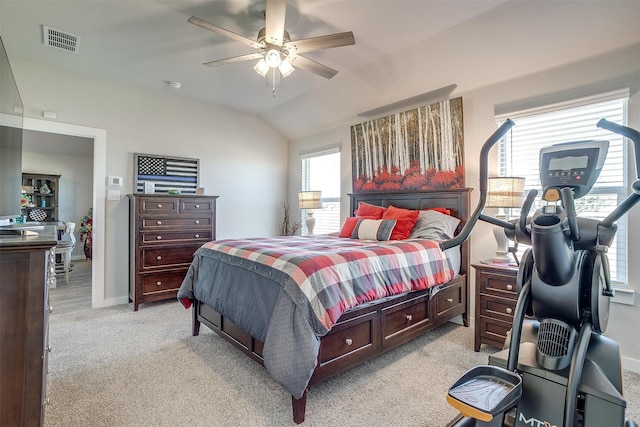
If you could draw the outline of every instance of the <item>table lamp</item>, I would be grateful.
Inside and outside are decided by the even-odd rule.
[[[321,191],[303,191],[298,193],[299,207],[301,209],[307,210],[306,226],[308,235],[312,235],[315,224],[315,219],[312,210],[322,208]]]
[[[517,208],[521,207],[524,201],[524,188],[525,178],[515,177],[494,177],[488,178],[487,197],[485,207],[496,208],[500,208],[496,217],[505,221],[509,221],[508,212],[504,209]],[[508,249],[509,241],[502,227],[498,226],[494,226],[494,236],[497,243],[496,255],[492,258],[492,262],[509,264],[510,260],[508,254]]]

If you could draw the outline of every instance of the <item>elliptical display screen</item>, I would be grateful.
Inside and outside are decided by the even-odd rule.
[[[540,153],[540,178],[543,189],[568,187],[572,188],[575,198],[581,197],[588,193],[596,182],[605,160],[608,149],[608,141],[579,141],[554,145],[543,148]]]

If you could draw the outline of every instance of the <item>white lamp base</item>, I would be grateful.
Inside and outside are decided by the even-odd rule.
[[[496,252],[493,258],[492,257],[492,262],[498,263],[502,263],[507,264],[511,262],[511,258],[509,256],[508,247],[509,241],[505,233],[504,228],[498,226],[494,226],[493,231],[497,244]]]
[[[313,231],[315,224],[316,220],[314,216],[313,218],[313,213],[309,211],[307,214],[306,222],[307,232],[308,235],[313,235]]]

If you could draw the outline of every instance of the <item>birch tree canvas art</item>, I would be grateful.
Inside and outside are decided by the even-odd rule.
[[[436,103],[357,124],[351,127],[353,193],[372,192],[390,192],[404,190],[413,190],[418,191],[442,188],[464,188],[463,137],[463,122],[462,97]]]

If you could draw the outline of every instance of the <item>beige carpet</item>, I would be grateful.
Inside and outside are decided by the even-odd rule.
[[[54,312],[50,324],[52,351],[49,362],[49,386],[47,394],[52,402],[46,409],[45,426],[91,426],[293,426],[290,395],[269,377],[264,369],[203,326],[200,337],[191,337],[191,311],[183,309],[176,301],[143,306],[136,313],[128,306],[80,310],[66,313]],[[446,404],[445,398],[449,386],[470,367],[487,362],[488,355],[493,349],[484,346],[480,353],[473,352],[473,329],[450,323],[394,351],[312,388],[309,393],[305,426],[444,426],[457,412]],[[629,404],[628,415],[638,414],[640,386],[637,374],[626,375]]]

